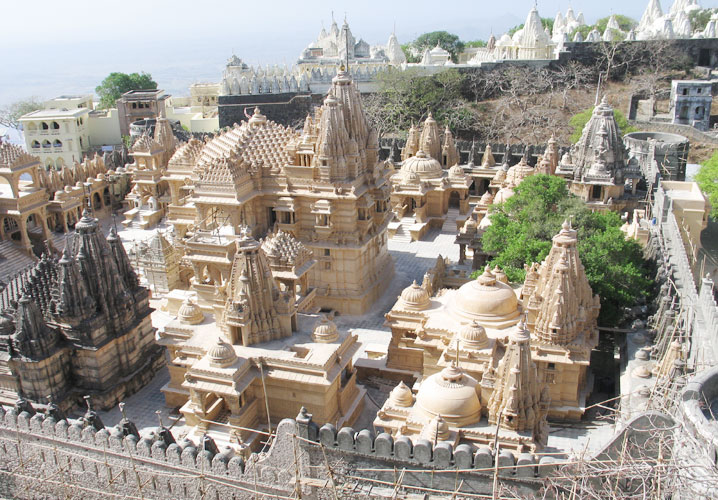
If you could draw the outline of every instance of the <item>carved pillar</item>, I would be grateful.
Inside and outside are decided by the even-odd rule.
[[[63,230],[64,233],[67,233],[69,229],[68,227],[67,214],[68,213],[61,213],[62,222]]]
[[[47,219],[44,210],[35,214],[36,219],[39,219],[42,228],[43,238],[46,240],[51,241],[51,234],[48,225]]]
[[[27,218],[21,214],[19,222],[19,225],[21,237],[21,242],[23,247],[28,253],[32,255],[32,246],[28,236],[27,229]]]

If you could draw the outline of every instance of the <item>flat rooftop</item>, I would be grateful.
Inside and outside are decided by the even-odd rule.
[[[70,109],[64,108],[53,108],[49,109],[44,109],[35,111],[22,116],[19,121],[35,120],[37,119],[70,118],[74,118],[82,116],[89,113],[90,109],[88,108],[74,108]]]

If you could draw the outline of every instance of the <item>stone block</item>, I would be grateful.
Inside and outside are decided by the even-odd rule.
[[[513,453],[507,450],[502,450],[499,454],[498,459],[499,475],[506,476],[510,476],[514,474],[514,457]]]
[[[380,457],[391,457],[393,453],[393,449],[394,445],[392,436],[387,433],[380,433],[376,438],[374,443],[374,447],[376,455]]]
[[[546,477],[550,475],[556,471],[558,467],[557,460],[553,457],[547,456],[543,456],[540,460],[538,468],[538,475],[541,477]]]
[[[174,465],[180,465],[182,462],[181,458],[182,450],[179,445],[175,443],[171,443],[165,451],[166,460],[170,463]]]
[[[181,456],[182,465],[186,467],[190,467],[194,468],[196,463],[197,451],[193,446],[188,446],[183,449]]]
[[[196,457],[196,465],[197,469],[206,471],[210,471],[212,467],[212,460],[214,456],[211,451],[207,450],[201,450]]]
[[[167,445],[162,441],[156,441],[152,443],[151,450],[151,455],[153,459],[158,460],[166,460],[166,451]]]
[[[328,423],[319,428],[319,441],[324,445],[328,447],[334,447],[335,445],[337,434],[336,429],[333,424]]]
[[[211,468],[213,473],[223,475],[227,473],[228,465],[231,456],[225,453],[217,453],[212,460]]]
[[[152,447],[153,441],[148,437],[142,437],[137,443],[136,449],[139,456],[146,457],[152,457]]]
[[[81,438],[82,442],[87,444],[94,445],[95,443],[95,435],[96,431],[92,426],[88,426],[83,428],[81,434]]]
[[[413,456],[413,444],[411,440],[406,436],[400,436],[395,440],[394,445],[394,456],[401,460],[410,461]]]
[[[433,458],[435,466],[441,468],[448,468],[451,464],[453,453],[453,448],[450,442],[438,442],[434,447],[433,454]]]
[[[68,432],[68,437],[70,440],[79,442],[82,440],[82,436],[83,428],[79,423],[75,422],[70,425]]]
[[[465,444],[461,444],[456,447],[453,454],[455,464],[458,469],[468,469],[472,468],[473,456],[473,451],[471,445]]]
[[[233,456],[229,461],[227,466],[229,474],[236,477],[242,475],[244,472],[245,464],[243,458],[240,456]]]
[[[370,430],[366,429],[362,429],[356,436],[356,448],[359,453],[367,454],[371,454],[373,451],[373,444],[374,438],[373,434]]]
[[[123,451],[124,447],[123,442],[124,437],[122,433],[119,429],[115,427],[111,431],[109,441],[109,445],[111,450],[118,451]]]
[[[110,435],[109,431],[105,428],[103,428],[95,433],[94,437],[96,445],[103,448],[109,447],[109,439]]]
[[[534,477],[536,470],[535,464],[535,460],[534,456],[530,453],[521,453],[518,458],[516,464],[516,477]]]
[[[342,427],[337,434],[337,444],[339,448],[347,451],[354,450],[355,443],[354,439],[355,433],[354,429],[350,427]]]
[[[124,443],[124,449],[134,453],[137,451],[137,444],[139,440],[137,436],[133,434],[129,434],[123,439]]]
[[[30,430],[35,433],[42,434],[42,423],[44,419],[44,414],[37,413],[30,418]]]
[[[13,408],[12,408],[6,412],[4,416],[4,420],[6,424],[7,425],[12,428],[15,428],[17,424],[17,411]]]
[[[493,466],[493,455],[491,451],[488,447],[480,447],[474,455],[474,469],[481,469],[483,472],[488,474],[493,472],[490,470]]]
[[[63,439],[68,439],[68,431],[70,426],[67,420],[62,420],[58,421],[55,425],[55,432],[54,434],[56,438]]]
[[[433,448],[432,444],[429,440],[425,439],[419,439],[414,446],[414,459],[422,464],[429,464],[432,460],[432,454]]]
[[[57,421],[51,416],[44,419],[42,423],[42,433],[47,436],[55,436],[55,428]]]
[[[17,426],[20,430],[24,431],[29,432],[30,428],[30,420],[32,417],[32,415],[26,411],[22,411],[17,418]]]

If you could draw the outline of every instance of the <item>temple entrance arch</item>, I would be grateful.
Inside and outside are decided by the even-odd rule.
[[[460,208],[461,197],[458,191],[453,191],[450,193],[449,200],[449,208]]]
[[[100,196],[98,192],[94,192],[92,196],[92,208],[95,210],[100,210],[102,207],[102,202]]]

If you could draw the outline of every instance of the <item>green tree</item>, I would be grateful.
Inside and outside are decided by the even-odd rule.
[[[464,44],[457,35],[449,33],[445,31],[433,31],[435,32],[425,33],[416,38],[412,43],[412,47],[420,54],[427,49],[431,50],[438,45],[442,48],[450,53],[453,61],[458,63],[458,55],[464,50]]]
[[[700,31],[704,30],[707,24],[711,18],[714,13],[718,12],[718,9],[714,8],[709,8],[707,9],[700,9],[692,10],[688,15],[691,25],[692,29],[695,31]]]
[[[466,48],[479,48],[487,46],[487,42],[483,40],[474,40],[472,41],[468,41],[464,42],[465,49]]]
[[[552,237],[559,231],[564,220],[570,219],[578,234],[578,251],[591,287],[601,298],[600,324],[610,326],[618,324],[623,316],[623,308],[634,304],[637,298],[649,296],[652,286],[649,265],[643,258],[640,246],[634,240],[626,240],[624,234],[620,229],[621,219],[615,212],[591,212],[580,199],[569,193],[565,181],[558,177],[539,174],[525,179],[515,190],[515,194],[504,203],[493,207],[491,214],[491,224],[484,234],[482,240],[483,250],[494,255],[490,265],[502,267],[511,281],[520,282],[525,278],[524,266],[533,262],[541,262],[548,254],[552,245]]]
[[[400,46],[406,58],[408,63],[417,63],[421,61],[421,59],[416,53],[411,43],[407,43]]]
[[[157,89],[157,83],[153,81],[151,75],[145,72],[128,74],[117,72],[113,72],[105,78],[95,90],[100,99],[99,108],[110,108],[115,106],[117,101],[123,93],[132,90]]]
[[[712,207],[711,212],[711,218],[718,221],[718,152],[715,152],[711,158],[702,164],[702,165],[695,177],[695,179],[703,192],[707,195]]]
[[[404,133],[411,124],[425,118],[428,111],[432,111],[435,118],[442,123],[448,123],[451,127],[464,128],[474,122],[474,116],[462,98],[461,92],[464,84],[464,77],[456,68],[433,74],[423,68],[412,67],[404,71],[398,69],[390,68],[380,73],[377,78],[378,90],[375,94],[362,97],[366,111],[373,124],[378,127],[380,136],[391,132]]]
[[[20,100],[0,108],[0,125],[16,129],[19,129],[19,118],[26,114],[43,108],[43,103],[36,97],[31,97],[26,99]]]
[[[591,117],[594,108],[592,107],[576,114],[569,119],[569,124],[573,129],[570,139],[573,144],[577,143],[581,136],[583,129]],[[614,117],[619,128],[619,132],[623,135],[637,131],[636,127],[631,126],[623,113],[616,109],[614,109]]]

